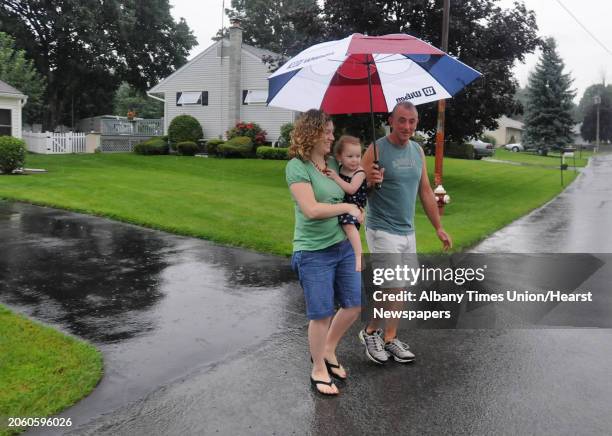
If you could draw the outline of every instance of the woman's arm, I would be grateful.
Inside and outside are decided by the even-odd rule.
[[[298,182],[290,185],[290,190],[293,196],[304,215],[310,219],[325,219],[347,213],[354,216],[358,219],[361,217],[362,212],[356,205],[345,203],[334,204],[320,203],[316,201],[312,187],[309,183]]]
[[[326,173],[328,177],[338,184],[343,190],[346,194],[352,195],[357,192],[366,176],[361,167],[358,169],[362,170],[353,176],[350,183],[344,181],[333,169],[328,169]]]

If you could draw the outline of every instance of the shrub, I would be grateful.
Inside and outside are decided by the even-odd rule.
[[[444,147],[444,156],[465,159],[474,159],[474,147],[470,144],[446,143]]]
[[[199,151],[198,146],[195,142],[188,141],[184,141],[177,144],[177,146],[176,146],[178,154],[185,156],[194,156]]]
[[[259,146],[256,151],[256,156],[261,159],[288,160],[288,148],[275,148],[268,146]]]
[[[246,123],[242,122],[238,122],[235,127],[226,132],[227,138],[231,140],[236,137],[240,137],[244,136],[249,137],[256,146],[263,145],[266,141],[266,131],[261,129],[261,127],[257,124],[252,122]]]
[[[218,147],[225,142],[221,139],[211,139],[206,142],[206,149],[207,153],[213,155],[217,155],[218,153]]]
[[[201,125],[193,116],[184,114],[173,118],[168,129],[168,137],[172,148],[176,150],[176,144],[188,141],[195,143],[203,137],[203,131]]]
[[[497,145],[496,140],[493,136],[484,134],[486,135],[482,135],[481,140],[484,142],[492,144],[493,146]]]
[[[26,146],[23,140],[9,136],[0,136],[0,171],[6,174],[11,174],[15,169],[24,167],[25,162],[26,150]]]
[[[235,137],[222,144],[218,146],[218,153],[224,157],[242,157],[244,158],[253,157],[254,154],[253,149],[253,144],[250,137],[243,136],[238,136],[240,137]]]
[[[145,155],[161,155],[168,154],[169,149],[167,144],[162,137],[154,137],[135,145],[133,149],[134,153]]]
[[[291,143],[291,131],[292,133],[294,127],[293,123],[286,123],[281,126],[280,131],[280,144],[278,144],[282,147],[289,147]]]
[[[224,157],[240,157],[245,158],[252,157],[252,147],[248,146],[237,145],[233,145],[228,143],[225,143],[218,146],[218,154]]]

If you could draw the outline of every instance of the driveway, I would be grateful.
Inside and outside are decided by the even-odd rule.
[[[231,248],[89,216],[16,203],[0,202],[0,301],[21,312],[93,342],[105,355],[105,375],[95,392],[59,416],[71,417],[74,425],[63,433],[79,435],[322,434],[329,435],[398,433],[407,434],[608,434],[612,431],[610,362],[612,358],[612,329],[580,329],[412,330],[401,334],[417,355],[417,361],[408,366],[392,363],[382,368],[367,361],[356,336],[359,326],[352,328],[338,353],[352,376],[339,398],[320,398],[308,388],[309,363],[303,302],[300,288],[288,266],[288,259]],[[612,222],[612,156],[600,154],[564,194],[475,247],[477,252],[612,252],[612,239],[598,227]],[[63,434],[61,430],[38,429],[27,434]],[[600,316],[612,316],[612,305],[601,308]],[[612,274],[607,263],[599,274]]]

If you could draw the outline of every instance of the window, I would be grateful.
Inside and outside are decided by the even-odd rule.
[[[12,136],[11,113],[11,109],[0,109],[0,136],[4,135],[8,136]]]
[[[264,89],[254,89],[250,90],[243,90],[243,105],[264,105],[267,103],[268,91]]]
[[[208,91],[188,91],[184,92],[176,92],[176,106],[191,105],[197,105],[208,106]]]

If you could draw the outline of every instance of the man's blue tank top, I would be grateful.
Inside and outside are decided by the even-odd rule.
[[[416,142],[410,141],[404,146],[395,146],[386,136],[376,141],[379,163],[384,169],[384,177],[381,189],[373,189],[368,198],[366,220],[366,227],[375,230],[380,230],[399,235],[406,235],[414,232],[414,219],[416,198],[422,171],[422,163],[420,147]]]

